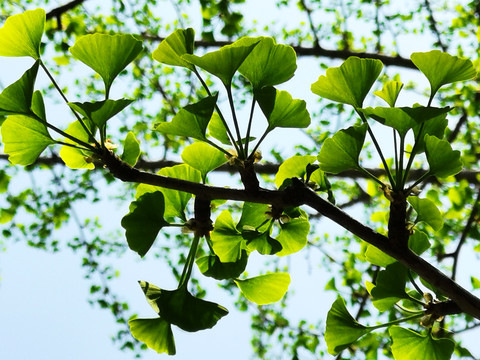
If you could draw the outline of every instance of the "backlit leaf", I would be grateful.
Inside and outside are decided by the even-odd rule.
[[[383,99],[390,107],[394,107],[399,94],[404,84],[398,81],[387,81],[389,82],[385,83],[381,91],[375,91],[373,94]]]
[[[445,140],[441,140],[434,136],[425,135],[425,150],[431,174],[441,178],[445,178],[458,173],[463,169],[463,164],[460,158],[461,153],[457,150],[453,150],[449,142]]]
[[[146,344],[150,348],[154,350],[158,353],[166,353],[169,355],[175,355],[176,351],[174,339],[170,324],[165,320],[159,317],[155,318],[147,319],[133,319],[129,321],[129,328],[134,338]]]
[[[103,129],[107,121],[116,115],[133,102],[133,100],[127,99],[112,100],[108,99],[108,100],[93,102],[86,102],[82,103],[76,102],[67,104],[76,111],[92,121],[99,129]]]
[[[203,275],[217,279],[217,280],[232,279],[236,278],[241,275],[244,271],[246,267],[248,259],[248,255],[246,251],[242,250],[241,258],[234,262],[221,262],[219,257],[215,255],[204,256],[196,260],[196,264]]]
[[[302,249],[307,243],[307,238],[310,228],[309,220],[305,217],[297,217],[299,218],[294,218],[287,222],[281,225],[281,230],[279,234],[274,238],[282,245],[282,250],[275,254],[281,256],[289,255],[298,251]]]
[[[185,54],[193,54],[195,31],[191,28],[186,29],[178,29],[162,41],[152,55],[153,59],[165,64],[175,66],[181,66],[193,70],[195,66],[181,58]]]
[[[371,59],[361,59],[357,57],[350,57],[339,67],[331,68],[327,69],[326,74],[321,76],[311,87],[312,92],[322,97],[338,102],[352,105],[356,108],[361,108],[364,100],[370,89],[382,70],[383,66],[381,60]]]
[[[424,222],[431,226],[435,231],[439,231],[443,226],[443,217],[441,213],[432,201],[426,198],[422,199],[415,196],[412,196],[407,199],[410,204],[413,208],[417,214],[416,222]]]
[[[290,275],[287,273],[273,273],[269,274],[263,275],[242,280],[238,279],[235,282],[247,299],[259,305],[264,305],[276,302],[282,299],[288,289],[290,282]]]
[[[408,295],[405,291],[405,286],[407,279],[407,275],[408,269],[403,265],[397,262],[395,262],[387,266],[384,270],[380,271],[377,277],[376,285],[372,288],[370,292],[373,298],[373,305],[380,311],[385,311],[390,309],[395,304],[402,299],[408,299]]]
[[[214,229],[211,233],[211,237],[212,247],[215,253],[219,258],[221,262],[226,263],[237,262],[241,257],[242,251],[244,248],[244,241],[242,235],[236,228],[232,218],[231,214],[228,210],[224,210],[217,218],[214,225]]]
[[[124,144],[124,150],[121,159],[132,167],[136,164],[141,152],[140,151],[140,143],[136,138],[133,132],[129,131],[125,139]]]
[[[208,144],[203,142],[196,142],[184,148],[181,155],[183,161],[187,164],[201,172],[203,181],[205,181],[206,175],[209,172],[224,164],[227,160],[224,153]]]
[[[79,149],[74,147],[63,145],[60,151],[60,156],[64,162],[69,168],[74,169],[94,169],[95,167],[91,158],[92,152],[87,150]],[[88,143],[90,142],[90,135],[86,132],[84,128],[79,121],[74,121],[76,122],[71,123],[65,132],[70,135],[81,141]],[[89,121],[85,121],[85,125],[91,130],[95,129],[94,128],[93,124]],[[74,144],[75,143],[71,140],[67,138],[63,141],[70,144]]]
[[[312,155],[296,155],[284,161],[280,166],[275,177],[275,185],[279,188],[283,183],[286,179],[294,177],[304,178],[306,173],[306,169],[307,165],[312,164],[316,161],[316,157]]]

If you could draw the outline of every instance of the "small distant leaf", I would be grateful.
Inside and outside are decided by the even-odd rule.
[[[471,282],[473,289],[479,289],[480,287],[480,280],[478,278],[471,276]]]
[[[203,141],[207,140],[205,136],[208,123],[212,117],[213,112],[217,99],[218,93],[214,96],[209,96],[194,104],[188,105],[181,109],[173,118],[171,122],[160,123],[156,125],[155,129],[163,133],[173,135],[191,137]]]
[[[221,262],[219,257],[215,255],[211,255],[202,257],[197,259],[196,263],[199,269],[203,275],[217,279],[217,280],[232,279],[236,278],[241,275],[244,271],[246,267],[248,259],[248,255],[246,251],[242,250],[241,258],[234,262],[226,262],[228,263]]]
[[[187,164],[201,172],[203,181],[205,182],[206,174],[211,171],[224,164],[227,160],[224,153],[208,144],[203,142],[196,142],[192,144],[185,147],[181,155],[183,161]]]
[[[91,68],[101,76],[105,84],[105,90],[108,97],[111,86],[114,80],[122,70],[139,55],[143,48],[142,42],[138,40],[130,34],[109,35],[96,33],[83,36],[78,39],[70,51],[75,58],[81,61]]]
[[[321,169],[326,172],[336,174],[345,170],[354,169],[359,167],[359,155],[365,139],[367,128],[366,124],[350,127],[348,129],[339,131],[331,138],[326,139],[317,158],[318,158]]]
[[[362,108],[363,101],[370,90],[373,84],[378,77],[383,67],[382,61],[374,59],[361,59],[357,57],[350,57],[339,67],[331,68],[327,69],[325,76],[320,76],[318,80],[312,84],[311,89],[312,92],[322,97],[338,102],[352,105],[356,108]]]
[[[74,169],[94,169],[95,167],[92,160],[90,158],[92,151],[84,150],[64,145],[60,151],[60,156],[64,162],[69,168]],[[79,121],[75,121],[69,125],[65,132],[73,137],[86,143],[90,143],[90,137],[85,130]],[[93,132],[94,126],[90,121],[85,121],[86,126]],[[71,140],[67,138],[63,142],[73,144],[75,143]]]
[[[160,192],[154,192],[152,193],[147,193],[131,203],[129,208],[130,212],[122,218],[121,225],[126,231],[126,236],[129,247],[136,252],[142,257],[146,254],[153,244],[161,228],[168,225],[163,216],[165,207],[164,202],[164,195]]]
[[[150,348],[154,350],[158,353],[166,353],[169,355],[175,355],[176,352],[174,339],[170,324],[165,320],[161,318],[153,318],[151,319],[133,319],[129,321],[130,330],[134,338],[146,344]]]
[[[339,296],[328,312],[326,324],[325,339],[328,349],[328,353],[335,355],[349,346],[359,338],[373,330],[373,328],[367,327],[357,322],[350,314],[346,308],[345,300]]]
[[[259,89],[266,86],[273,86],[283,83],[292,78],[297,67],[296,62],[296,55],[294,50],[291,46],[276,44],[272,38],[256,38],[261,40],[248,56],[239,68],[239,72],[250,81],[254,89]],[[238,41],[241,43],[242,39]]]
[[[307,127],[310,123],[310,116],[307,110],[305,101],[301,100],[292,99],[291,95],[286,91],[279,91],[272,87],[266,87],[255,92],[255,95],[262,110],[269,124],[267,131],[270,131],[277,127],[290,128],[302,128]]]
[[[2,125],[1,130],[2,140],[4,144],[4,149],[5,153],[9,154],[9,159],[12,164],[27,165],[34,163],[47,146],[56,143],[50,136],[44,123],[36,119],[21,115],[9,115]]]
[[[275,177],[275,185],[279,188],[283,183],[286,179],[294,177],[304,178],[306,171],[307,165],[312,164],[316,161],[316,157],[312,155],[296,155],[284,161],[280,166]]]
[[[92,121],[99,129],[103,129],[107,121],[116,115],[133,102],[133,100],[127,99],[112,100],[108,99],[108,100],[93,102],[87,102],[81,103],[77,102],[71,103],[67,103],[70,107]]]
[[[290,275],[287,273],[273,273],[269,274],[263,275],[243,280],[238,279],[234,281],[247,299],[259,305],[264,305],[276,302],[282,299],[288,289],[290,282]]]
[[[247,39],[242,39],[232,44],[224,46],[218,50],[206,54],[201,57],[190,54],[185,54],[181,57],[188,62],[201,68],[212,74],[220,79],[226,87],[230,87],[233,76],[245,59],[251,52],[260,40],[252,39],[248,43]]]
[[[459,81],[463,81],[472,79],[477,75],[472,61],[467,59],[462,59],[457,56],[453,56],[438,50],[433,50],[429,52],[419,52],[411,54],[411,60],[415,65],[427,78],[431,86],[431,96],[433,96],[439,89],[443,85]]]
[[[4,25],[0,30],[0,56],[19,57],[29,56],[36,60],[40,59],[40,47],[46,19],[46,15],[43,9],[27,10],[26,12],[8,17]]]
[[[214,229],[211,233],[211,237],[212,247],[215,253],[223,263],[228,263],[237,262],[241,257],[242,251],[244,248],[244,241],[242,235],[236,228],[232,218],[231,214],[228,210],[224,210],[217,218],[214,225]]]
[[[441,213],[432,201],[428,199],[422,199],[414,196],[408,197],[408,201],[413,208],[417,212],[417,217],[416,221],[419,222],[423,221],[432,227],[435,231],[439,231],[443,226],[443,217]]]
[[[214,112],[212,116],[208,125],[208,127],[209,135],[214,138],[218,140],[223,144],[227,145],[231,145],[231,143],[227,133],[227,130],[219,115],[217,115],[219,114]]]
[[[125,139],[124,144],[124,150],[121,159],[126,163],[133,167],[137,162],[140,155],[140,143],[136,138],[133,132],[129,131]]]
[[[32,116],[34,112],[31,110],[32,102],[32,98],[34,91],[34,86],[38,71],[39,65],[39,61],[36,61],[33,66],[24,73],[21,78],[4,89],[0,95],[0,115],[7,115],[14,114]]]
[[[372,288],[370,292],[373,298],[373,305],[380,311],[385,311],[390,309],[395,304],[402,299],[407,299],[409,298],[405,290],[405,286],[407,279],[407,275],[408,269],[400,263],[396,262],[395,263],[388,265],[385,270],[380,271],[377,277],[376,286]]]
[[[393,342],[391,349],[395,360],[409,360],[413,359],[424,360],[449,360],[453,353],[455,344],[452,340],[444,338],[442,339],[434,339],[430,334],[422,335],[414,331],[397,326],[393,326],[388,329]]]
[[[428,163],[429,163],[430,173],[440,178],[445,178],[459,173],[463,169],[463,164],[460,158],[461,153],[457,150],[453,150],[448,141],[441,140],[434,136],[425,135],[425,150]]]
[[[178,29],[162,41],[152,55],[153,59],[165,64],[175,66],[181,66],[193,70],[194,66],[190,63],[182,59],[183,54],[193,54],[194,46],[194,40],[195,32],[191,27],[187,29]]]
[[[307,243],[307,238],[310,228],[309,220],[305,217],[300,217],[292,219],[288,222],[281,225],[281,230],[279,234],[275,239],[281,244],[282,248],[276,255],[281,256],[289,255],[298,251],[302,249]]]
[[[375,91],[373,94],[383,99],[390,107],[394,107],[399,94],[404,84],[398,81],[387,81],[389,82],[385,83],[381,91]]]

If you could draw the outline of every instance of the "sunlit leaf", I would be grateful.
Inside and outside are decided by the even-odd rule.
[[[15,114],[32,116],[33,112],[31,109],[32,103],[32,98],[34,91],[34,85],[38,71],[39,63],[37,60],[32,67],[23,74],[21,78],[4,89],[0,95],[0,115],[6,115]]]
[[[247,41],[247,39],[241,39],[241,41],[234,42],[233,44],[224,46],[216,51],[210,52],[200,57],[192,54],[185,54],[181,57],[190,63],[199,67],[216,76],[223,82],[225,86],[230,87],[233,76],[245,59],[259,42],[259,40],[253,39],[251,41]]]
[[[1,127],[2,140],[4,144],[4,149],[5,153],[9,154],[9,159],[12,164],[29,165],[35,162],[39,156],[45,149],[49,145],[56,143],[50,136],[44,123],[36,119],[21,115],[10,115],[3,123]]]
[[[250,81],[254,89],[259,89],[266,86],[272,86],[283,83],[292,78],[296,69],[296,55],[294,50],[291,46],[276,44],[272,38],[262,37],[257,45],[248,56],[239,68],[239,72]],[[238,41],[241,43],[242,39]]]
[[[291,95],[286,91],[279,91],[272,87],[266,87],[255,92],[255,95],[260,106],[268,122],[268,131],[270,131],[277,127],[290,128],[302,128],[307,127],[310,123],[310,116],[306,108],[306,103],[302,100],[292,99]]]
[[[478,278],[471,276],[470,279],[471,277],[471,282],[473,289],[479,289],[480,287],[480,280]]]
[[[433,96],[439,89],[443,85],[455,82],[473,79],[477,75],[473,64],[471,60],[461,58],[437,50],[433,50],[428,52],[416,52],[411,55],[411,60],[415,65],[427,78],[431,86],[431,96]]]
[[[193,54],[195,31],[191,28],[186,29],[178,29],[162,41],[152,55],[153,59],[165,64],[175,66],[181,66],[193,70],[194,66],[189,62],[182,59],[183,54]]]
[[[74,147],[63,145],[60,151],[60,156],[64,162],[69,168],[74,169],[94,169],[93,159],[91,158],[92,152],[87,150],[79,149]],[[90,135],[86,132],[84,128],[79,121],[75,121],[69,125],[65,132],[73,137],[86,143],[90,143]],[[92,131],[94,127],[90,121],[85,121],[85,125]],[[67,138],[63,141],[70,144],[76,144],[71,140]]]
[[[248,255],[246,251],[242,249],[241,257],[235,262],[221,262],[219,257],[214,255],[204,256],[196,260],[196,264],[203,275],[217,279],[217,280],[232,279],[236,278],[241,275],[244,271],[246,267],[248,259]]]
[[[290,275],[287,273],[273,273],[269,274],[263,275],[242,280],[238,279],[234,281],[247,299],[259,305],[264,305],[276,302],[282,299],[288,289],[290,282]]]
[[[205,181],[206,174],[211,171],[224,164],[227,160],[224,153],[217,149],[203,142],[196,142],[184,148],[181,155],[183,161],[187,164],[201,172],[203,181]]]
[[[335,355],[349,346],[359,338],[373,330],[373,329],[360,324],[352,317],[346,308],[345,299],[338,297],[328,312],[326,324],[325,339],[330,354]]]
[[[359,167],[358,158],[364,142],[367,128],[366,124],[359,126],[354,126],[347,129],[338,131],[332,138],[326,139],[317,158],[318,158],[321,169],[326,172],[336,174],[345,170],[354,169]]]
[[[306,172],[306,168],[308,164],[312,164],[316,161],[316,157],[312,155],[296,155],[284,161],[280,166],[275,176],[275,185],[279,188],[283,183],[286,179],[294,177],[304,178]]]
[[[434,136],[425,135],[425,150],[431,174],[441,178],[445,178],[459,173],[463,169],[463,164],[460,158],[461,153],[457,150],[453,150],[449,142],[445,140],[441,140]]]
[[[127,99],[112,100],[108,99],[103,101],[90,102],[78,103],[80,102],[68,103],[70,107],[85,117],[91,120],[99,129],[103,129],[107,121],[116,115],[133,102],[133,100]]]
[[[237,230],[232,218],[231,214],[228,210],[224,210],[217,218],[214,225],[214,229],[211,233],[211,237],[212,247],[215,253],[219,258],[221,262],[227,263],[236,262],[241,258],[242,251],[244,248],[244,241],[241,233]]]
[[[129,321],[130,330],[134,338],[146,344],[150,348],[154,350],[158,353],[166,353],[169,355],[175,355],[176,352],[174,339],[170,324],[164,319],[157,317],[158,318],[146,319],[133,319]]]
[[[29,56],[36,60],[40,59],[40,47],[46,19],[46,15],[44,9],[36,9],[34,10],[28,10],[22,13],[8,17],[4,25],[0,30],[0,56],[19,57]]]
[[[227,129],[221,119],[218,113],[214,112],[208,124],[208,127],[209,135],[214,138],[218,140],[223,144],[227,145],[231,145],[231,143],[227,133]]]
[[[361,59],[357,57],[350,57],[339,67],[331,68],[327,69],[326,74],[321,76],[311,87],[312,92],[322,97],[338,102],[352,105],[356,108],[361,108],[364,100],[370,89],[382,70],[383,66],[381,60],[371,59]]]
[[[164,195],[160,192],[154,192],[150,193],[146,193],[130,204],[129,213],[122,218],[121,225],[126,231],[126,236],[129,247],[143,257],[152,246],[161,228],[169,224],[163,218],[165,209],[164,200]]]
[[[426,198],[422,199],[415,196],[412,196],[407,199],[410,204],[413,208],[417,214],[416,222],[424,222],[431,226],[435,231],[439,231],[443,226],[443,217],[441,213],[436,206],[432,201]]]
[[[395,360],[409,360],[413,359],[424,360],[448,360],[451,358],[454,348],[455,343],[451,340],[446,338],[440,339],[434,339],[430,333],[426,335],[422,335],[414,331],[397,326],[393,326],[388,329],[393,342],[391,349]]]
[[[376,284],[370,292],[373,298],[373,305],[380,311],[385,311],[390,309],[395,304],[402,299],[408,299],[408,295],[405,291],[405,286],[407,279],[407,275],[408,269],[400,263],[396,262],[395,263],[388,265],[385,270],[380,271],[377,277]]]
[[[74,46],[69,49],[73,56],[84,63],[91,68],[101,76],[105,84],[105,90],[108,97],[111,86],[114,80],[122,70],[139,55],[143,48],[142,42],[129,34],[109,35],[96,33],[83,36],[76,41]]]
[[[414,134],[416,141],[415,140],[416,152],[417,154],[421,153],[425,151],[425,134],[432,135],[440,139],[443,139],[445,131],[447,127],[448,123],[446,116],[448,114],[443,114],[428,120],[421,124],[416,125],[413,129]],[[420,137],[419,135],[420,129],[422,129],[422,133]]]
[[[307,238],[310,228],[308,218],[304,217],[295,218],[281,225],[281,230],[279,234],[274,238],[282,245],[282,250],[275,254],[279,256],[283,256],[291,254],[296,252],[302,249],[307,243]]]
[[[384,85],[381,91],[375,91],[373,94],[383,99],[390,107],[394,107],[399,94],[404,84],[398,81],[389,81],[384,84]]]
[[[125,139],[124,144],[124,150],[121,159],[132,167],[136,164],[141,152],[140,149],[140,143],[136,138],[133,132],[129,131]]]
[[[213,112],[217,99],[217,95],[213,96],[209,96],[194,104],[188,105],[183,108],[173,117],[172,121],[157,124],[155,129],[163,133],[173,135],[191,137],[200,140],[206,140],[205,135],[208,123],[212,117]]]

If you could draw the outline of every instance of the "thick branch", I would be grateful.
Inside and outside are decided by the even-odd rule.
[[[103,158],[106,166],[114,176],[123,181],[142,183],[188,192],[202,197],[206,201],[212,199],[219,199],[265,203],[282,208],[293,206],[307,205],[333,221],[368,243],[373,245],[402,263],[454,301],[462,311],[480,320],[480,300],[430,264],[415,254],[407,248],[392,247],[388,238],[359,222],[343,211],[319,196],[312,190],[299,181],[294,182],[294,185],[283,190],[272,190],[260,189],[253,194],[244,190],[210,186],[139,171],[122,162],[109,151]]]
[[[86,1],[87,0],[74,0],[66,4],[53,9],[46,14],[46,19],[57,18],[64,14],[65,13]]]

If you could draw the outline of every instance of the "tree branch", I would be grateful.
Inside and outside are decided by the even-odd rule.
[[[53,9],[46,13],[46,19],[48,20],[54,18],[58,18],[65,13],[79,5],[80,5],[86,1],[87,0],[74,0],[66,4]]]

